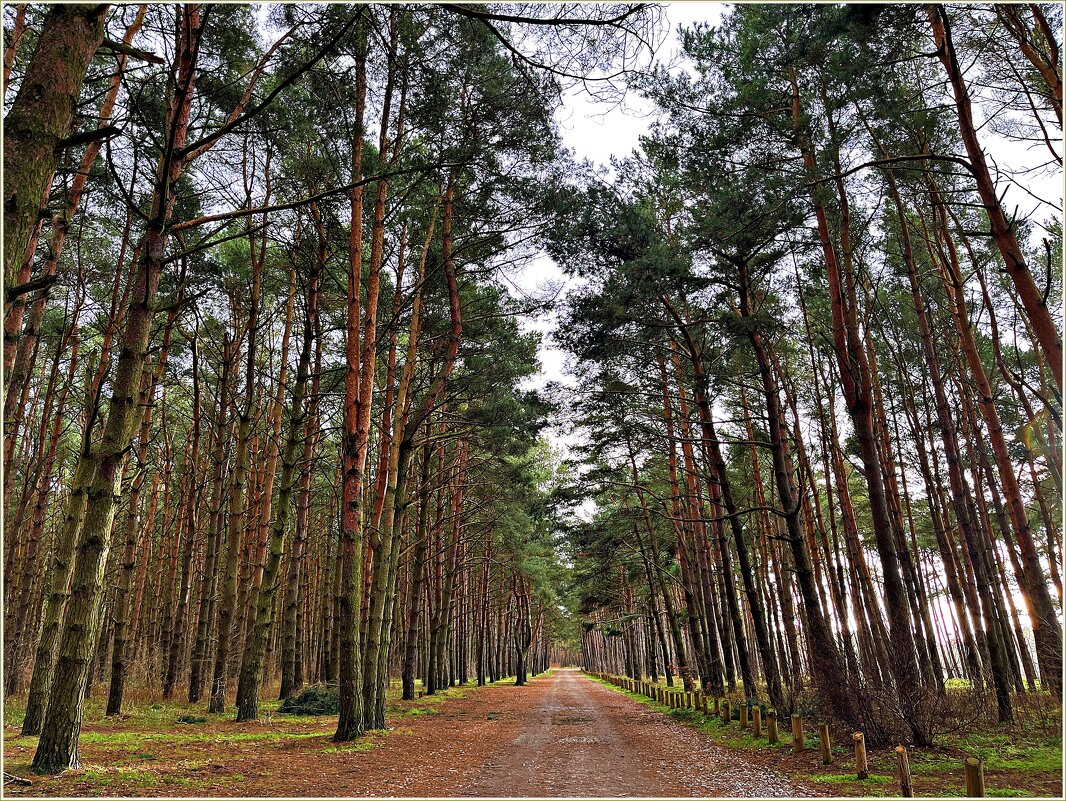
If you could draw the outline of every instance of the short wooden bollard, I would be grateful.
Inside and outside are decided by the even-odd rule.
[[[819,723],[819,736],[822,765],[830,765],[833,761],[829,731],[827,723]]]
[[[747,704],[742,704],[740,707],[740,715],[739,720],[741,728],[748,729],[748,708]]]
[[[797,714],[792,714],[792,730],[793,752],[797,754],[804,750],[804,738],[803,725],[801,716]]]
[[[753,708],[753,715],[752,726],[753,736],[757,738],[762,736],[762,727],[761,708],[757,706]]]
[[[721,699],[717,697],[714,700],[714,714],[717,716],[721,714]]]
[[[860,731],[853,734],[857,779],[864,780],[869,778],[868,764],[866,750],[864,740],[864,736]]]
[[[913,797],[913,792],[911,784],[911,777],[906,748],[902,745],[895,748],[896,753],[900,784],[900,796],[908,798]]]
[[[768,740],[771,745],[776,745],[778,742],[778,734],[777,715],[776,710],[770,709],[767,713],[767,730]]]
[[[690,692],[685,692],[684,697],[685,707],[686,709],[693,708],[693,694]]]
[[[974,757],[968,757],[965,764],[966,794],[968,798],[982,798],[986,796],[983,766],[982,761]]]
[[[731,714],[730,705],[728,699],[724,699],[722,703],[721,708],[721,716],[723,721],[727,723],[731,722]]]

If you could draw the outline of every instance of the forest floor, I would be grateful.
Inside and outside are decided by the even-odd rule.
[[[276,702],[262,704],[263,719],[253,724],[236,724],[228,714],[185,725],[175,721],[184,715],[202,716],[202,706],[158,703],[132,692],[130,713],[114,719],[102,718],[102,697],[89,700],[80,748],[82,769],[50,777],[37,777],[28,770],[37,738],[17,736],[22,699],[12,699],[5,705],[4,771],[33,781],[32,786],[5,785],[5,796],[457,796],[720,796],[749,797],[827,795],[823,787],[787,777],[761,760],[716,744],[714,739],[673,718],[639,704],[572,670],[554,670],[519,688],[507,680],[482,688],[456,687],[440,695],[404,702],[390,698],[387,730],[375,731],[349,745],[330,742],[337,716],[299,717],[276,714]]]
[[[933,748],[908,748],[914,795],[921,797],[965,797],[964,762],[971,755],[983,761],[987,796],[1063,799],[1062,711],[1047,704],[1043,695],[1034,694],[1015,697],[1015,725],[984,724],[936,737]],[[821,762],[817,729],[808,723],[805,729],[805,751],[793,754],[789,721],[783,721],[779,745],[771,746],[764,735],[756,739],[735,720],[731,723],[687,709],[671,709],[640,694],[636,694],[597,679],[591,679],[605,687],[708,736],[738,759],[772,770],[812,789],[811,795],[843,797],[898,797],[900,793],[895,747],[868,750],[869,778],[858,781],[851,745],[838,733],[832,738],[834,763],[825,767]]]

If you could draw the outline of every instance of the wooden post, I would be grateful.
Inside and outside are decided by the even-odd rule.
[[[965,765],[966,789],[967,798],[982,798],[986,796],[983,766],[981,760],[974,757],[967,757]]]
[[[830,765],[833,761],[828,724],[823,722],[819,724],[819,736],[822,765]]]
[[[866,750],[864,740],[864,736],[860,731],[853,734],[857,779],[864,780],[869,778],[868,764]]]
[[[792,714],[792,730],[793,752],[797,754],[804,750],[804,741],[803,724],[801,716],[797,714]]]
[[[767,711],[767,730],[768,740],[771,745],[776,745],[778,742],[778,736],[777,713],[773,708]]]
[[[748,729],[748,705],[745,703],[740,706],[740,718],[739,720],[741,728]]]
[[[756,705],[753,709],[753,717],[752,724],[753,736],[757,738],[762,736],[762,727],[761,708]]]
[[[721,710],[721,716],[723,721],[727,723],[731,722],[731,713],[729,701],[728,699],[724,699],[722,703]]]
[[[714,700],[714,712],[715,716],[719,716],[721,713],[721,699],[717,697]]]
[[[899,772],[900,786],[900,793],[901,797],[909,798],[914,796],[911,784],[911,777],[906,748],[901,745],[895,748]]]

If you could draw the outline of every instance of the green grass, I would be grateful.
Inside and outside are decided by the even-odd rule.
[[[153,787],[159,785],[159,775],[152,770],[126,767],[125,766],[107,767],[93,766],[85,768],[82,774],[82,779],[99,787],[106,787],[113,781],[132,782],[144,787]]]
[[[81,743],[101,745],[105,747],[138,749],[146,742],[175,745],[197,743],[227,743],[296,740],[323,736],[321,732],[291,732],[280,728],[276,731],[264,732],[246,732],[160,733],[89,731],[81,733]]]
[[[813,781],[828,783],[849,783],[860,782],[864,785],[868,783],[873,785],[884,784],[889,784],[895,781],[893,777],[886,775],[870,774],[868,778],[860,781],[854,773],[848,773],[846,774],[825,774],[813,775],[810,777]]]

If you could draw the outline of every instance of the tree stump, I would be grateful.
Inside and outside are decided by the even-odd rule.
[[[770,709],[767,713],[767,730],[768,740],[771,745],[777,745],[779,740],[777,715],[776,710]]]
[[[801,716],[797,714],[792,714],[792,730],[793,752],[797,754],[804,750],[804,739],[803,724]]]

